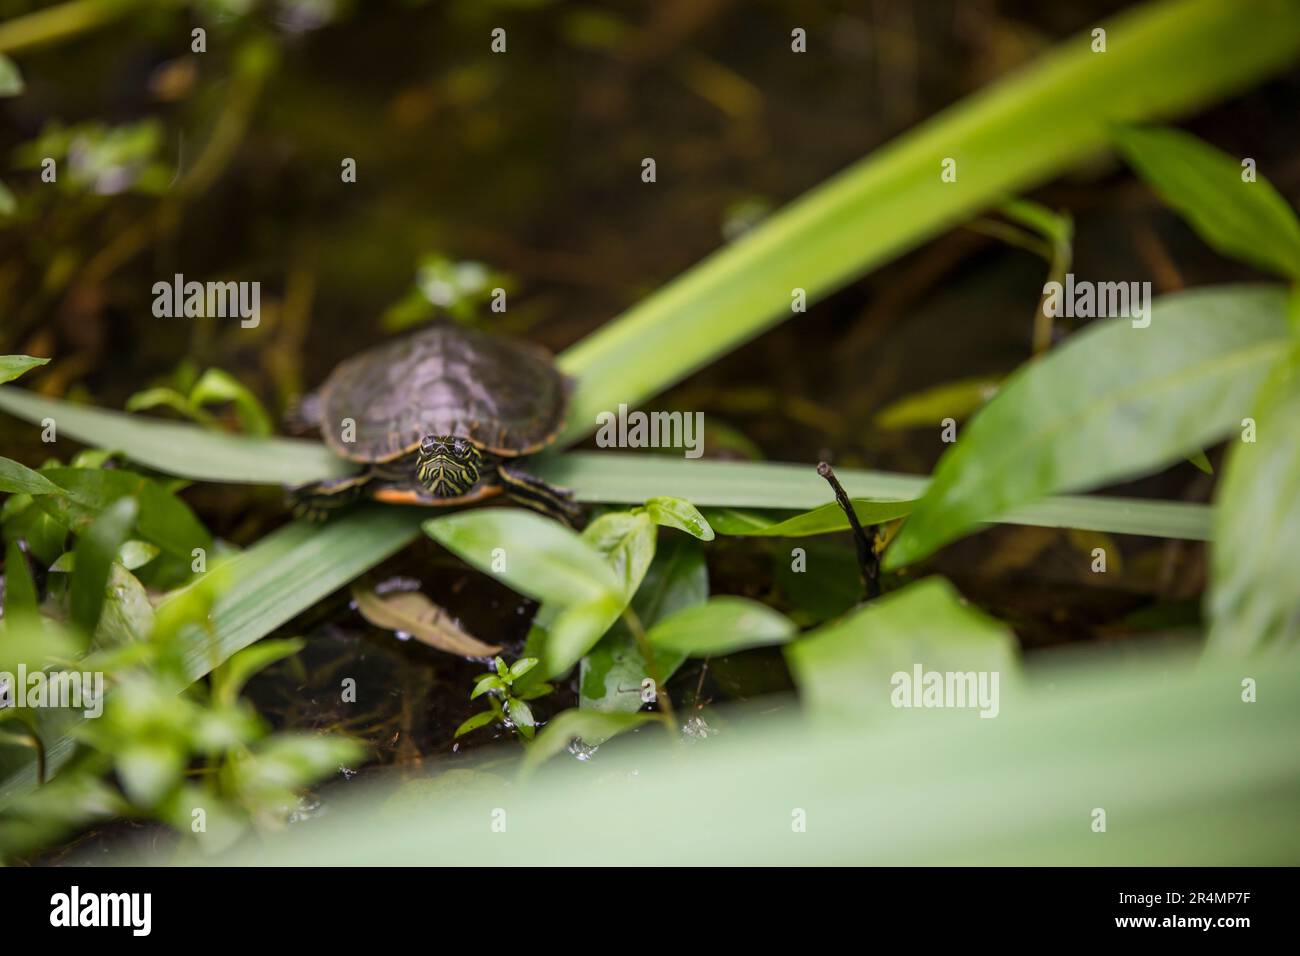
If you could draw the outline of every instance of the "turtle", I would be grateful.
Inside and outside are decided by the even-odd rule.
[[[520,468],[520,461],[553,443],[563,426],[574,382],[555,366],[553,356],[540,346],[443,321],[364,351],[340,363],[318,390],[304,397],[290,416],[299,429],[316,427],[332,452],[366,467],[357,473],[289,489],[295,513],[318,521],[335,509],[366,496],[383,502],[436,507],[469,504],[500,494],[575,528],[582,515],[568,490],[549,485]]]

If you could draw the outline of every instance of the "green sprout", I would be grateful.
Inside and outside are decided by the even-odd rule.
[[[514,683],[539,663],[538,658],[523,658],[508,667],[502,658],[496,657],[494,661],[495,672],[482,675],[477,681],[470,695],[471,700],[487,694],[490,709],[475,714],[460,725],[453,736],[457,738],[490,723],[499,722],[512,727],[524,738],[531,740],[535,732],[535,720],[527,702],[552,693],[553,687],[547,683],[534,684],[514,694]]]

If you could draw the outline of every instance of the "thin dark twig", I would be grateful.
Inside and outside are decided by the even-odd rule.
[[[861,524],[851,501],[828,463],[822,462],[817,465],[818,474],[830,484],[837,502],[846,515],[852,529],[857,551],[859,568],[863,583],[865,595],[868,600],[880,596],[879,570],[879,559],[874,546],[876,535],[876,525],[871,526],[868,533]]]

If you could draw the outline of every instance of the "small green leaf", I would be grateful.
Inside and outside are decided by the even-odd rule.
[[[496,713],[491,710],[478,713],[463,722],[455,731],[454,737],[458,738],[474,730],[491,723],[496,717]]]
[[[135,523],[138,511],[135,499],[123,498],[104,511],[81,537],[75,550],[75,565],[71,581],[71,619],[87,634],[92,634],[95,630],[104,600],[112,564],[122,543],[127,539]]]
[[[513,723],[527,736],[532,736],[529,732],[535,727],[535,721],[531,709],[525,701],[519,698],[509,698],[507,705],[507,714]]]
[[[689,502],[681,498],[667,497],[655,497],[647,500],[645,506],[647,512],[657,525],[681,530],[703,541],[710,541],[714,539],[714,532],[704,515]]]
[[[0,216],[10,216],[17,210],[17,203],[15,198],[12,193],[4,183],[0,181]]]
[[[51,359],[34,357],[23,355],[6,355],[0,357],[0,384],[13,380],[33,368],[48,364]]]
[[[470,695],[471,700],[476,699],[486,693],[493,691],[504,691],[507,686],[498,674],[493,673],[481,675],[477,679],[475,685]]]
[[[1241,161],[1180,130],[1167,128],[1117,127],[1113,133],[1117,145],[1131,166],[1155,189],[1164,202],[1184,217],[1207,244],[1225,255],[1288,278],[1300,278],[1300,222],[1284,198],[1262,175],[1253,182],[1244,181]]]
[[[650,646],[698,657],[725,654],[754,647],[783,643],[791,639],[796,633],[796,627],[788,618],[760,603],[740,597],[722,596],[679,611],[659,622],[646,634]]]
[[[510,671],[504,660],[499,657],[494,657],[493,664],[499,678],[504,682],[509,684],[511,679]]]
[[[510,674],[513,679],[517,679],[525,674],[539,663],[536,658],[521,658],[514,663],[510,668]]]
[[[1202,450],[1188,456],[1188,461],[1204,474],[1213,475],[1214,471],[1213,467],[1205,452]]]

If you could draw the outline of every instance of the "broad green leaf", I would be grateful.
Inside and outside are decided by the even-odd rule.
[[[22,616],[33,616],[37,613],[38,597],[26,556],[16,541],[11,541],[7,544],[4,579],[4,619],[10,621]]]
[[[1206,243],[1223,254],[1288,278],[1300,278],[1300,222],[1287,202],[1261,174],[1252,182],[1244,181],[1241,160],[1228,155],[1188,133],[1168,128],[1117,127],[1113,133],[1117,146],[1131,166],[1154,188],[1164,202],[1186,219]]]
[[[714,537],[714,533],[707,520],[694,505],[684,499],[660,496],[648,499],[645,503],[646,511],[658,525],[684,531],[703,541],[711,541]]]
[[[575,738],[581,739],[586,746],[595,747],[618,735],[634,729],[659,718],[653,714],[618,714],[572,709],[563,712],[552,719],[528,749],[520,766],[520,777],[525,779],[533,774],[543,763],[567,749]]]
[[[985,689],[992,692],[985,701],[966,699],[962,715],[995,717],[1003,702],[1001,697],[1014,689],[1018,676],[1015,639],[1003,625],[968,606],[943,578],[932,577],[911,584],[870,603],[787,646],[785,653],[800,692],[800,700],[816,713],[859,724],[894,713],[911,717],[928,711],[899,695],[903,684],[912,681],[916,673],[967,674],[985,675]]]
[[[599,552],[573,532],[552,519],[520,509],[497,508],[468,511],[428,520],[423,526],[426,533],[440,544],[485,573],[497,577],[513,589],[532,598],[567,606],[622,594],[621,584]]]
[[[622,511],[606,513],[594,521],[583,530],[581,538],[603,557],[621,584],[622,595],[629,600],[639,586],[654,556],[656,545],[656,524],[649,512],[631,512]]]
[[[601,555],[614,572],[621,585],[621,600],[615,601],[603,598],[570,607],[554,602],[548,602],[538,609],[525,644],[526,653],[538,655],[544,662],[544,667],[519,685],[530,691],[543,681],[566,673],[609,631],[638,590],[656,551],[657,542],[656,525],[646,510],[610,512],[599,517],[584,529],[580,538]]]
[[[846,538],[841,540],[825,539],[801,542],[797,549],[776,549],[772,557],[774,578],[791,605],[791,617],[803,626],[815,625],[839,616],[863,601],[865,595],[855,549],[851,541]]]
[[[938,463],[931,485],[885,555],[885,566],[893,569],[918,559],[1015,507],[1055,492],[1090,488],[1148,473],[1218,440],[1245,416],[1265,373],[1285,351],[1288,333],[1282,292],[1274,287],[1230,286],[1180,293],[1156,301],[1147,328],[1136,328],[1127,320],[1102,320],[1044,356],[1024,366],[974,418]]]
[[[1295,729],[1300,719],[1300,670],[1291,662],[1261,662],[1251,670],[1268,696],[1252,706],[1240,702],[1239,668],[1195,667],[1186,656],[1141,654],[1128,647],[1123,655],[1096,649],[1034,676],[1038,685],[1006,701],[997,719],[957,719],[942,725],[905,718],[868,731],[850,720],[809,726],[791,699],[776,714],[734,709],[724,712],[729,729],[702,746],[676,747],[656,727],[605,745],[588,761],[561,759],[530,779],[526,790],[481,787],[429,788],[418,802],[403,798],[399,813],[384,813],[394,790],[355,782],[356,793],[318,821],[236,847],[219,865],[337,866],[426,865],[434,846],[440,863],[482,866],[716,864],[720,859],[736,865],[1076,865],[1291,864],[1300,854],[1300,827],[1293,796],[1300,788],[1300,761],[1295,760]],[[559,715],[522,757],[532,762],[563,751],[572,737],[598,738]],[[494,808],[504,808],[511,818],[508,840],[485,824]],[[1108,833],[1093,832],[1089,814],[1098,805],[1108,810]],[[791,834],[795,808],[806,811],[807,831]],[[513,748],[492,755],[497,770]]]
[[[640,694],[642,682],[651,675],[638,643],[625,621],[620,619],[583,658],[580,673],[580,708],[601,711],[635,712],[643,706]],[[693,539],[671,538],[660,547],[630,605],[642,628],[651,628],[665,617],[681,609],[702,603],[708,596],[708,575],[702,549]],[[664,650],[654,654],[657,680],[666,682],[686,659],[686,654]]]
[[[928,427],[938,429],[945,418],[963,421],[995,395],[1001,382],[1001,377],[980,377],[946,383],[894,401],[876,414],[874,421],[878,427],[891,430]]]
[[[758,602],[735,596],[713,597],[704,603],[682,609],[663,619],[647,632],[647,642],[653,647],[697,657],[726,654],[755,647],[784,643],[795,635],[797,629],[788,618]]]
[[[1105,54],[1091,51],[1093,23],[1027,67],[919,125],[775,213],[560,356],[560,366],[578,380],[564,443],[592,432],[599,414],[626,402],[631,408],[792,315],[792,289],[803,289],[810,303],[1014,194],[1024,192],[1108,149],[1112,124],[1179,116],[1248,86],[1256,78],[1291,67],[1300,48],[1300,8],[1288,3],[1252,3],[1248,11],[1222,0],[1183,0],[1143,5],[1102,24],[1108,34]],[[959,166],[956,182],[940,183],[941,161],[953,157]],[[698,505],[707,503],[682,491],[669,491]]]
[[[150,420],[140,416],[45,398],[13,387],[0,387],[0,409],[34,423],[48,417],[55,419],[60,438],[71,438],[93,446],[118,448],[132,460],[168,474],[209,481],[298,484],[352,473],[356,467],[333,454],[321,443],[299,439],[259,438],[216,432],[181,423]]]
[[[710,509],[706,514],[719,533],[729,536],[804,537],[848,530],[850,526],[844,512],[835,501],[807,512],[787,517],[780,513],[735,509]],[[873,501],[851,498],[856,516],[864,526],[879,524],[905,516],[911,512],[916,501]]]
[[[251,678],[270,665],[298,653],[305,645],[305,640],[301,638],[260,641],[236,653],[213,671],[210,678],[213,697],[218,704],[232,706],[236,703],[244,687]]]
[[[1209,652],[1237,656],[1293,650],[1300,641],[1300,356],[1294,354],[1274,371],[1250,416],[1255,420],[1254,442],[1242,441],[1240,433],[1232,440],[1224,475],[1217,491],[1211,582],[1205,604],[1210,623]]]
[[[467,657],[488,657],[501,651],[501,646],[483,642],[464,631],[447,612],[419,591],[394,591],[380,595],[370,588],[354,586],[352,593],[358,609],[366,620],[378,627],[407,634],[427,645],[451,654]]]
[[[48,364],[51,359],[19,355],[5,355],[0,357],[0,385],[17,378],[33,368]]]
[[[29,494],[34,495],[61,494],[61,490],[42,474],[8,458],[0,457],[0,492],[12,494]]]
[[[137,506],[134,499],[123,498],[110,506],[94,521],[80,538],[75,550],[75,567],[71,576],[71,620],[87,634],[94,633],[104,599],[112,564],[122,543],[127,539],[136,520]]]

